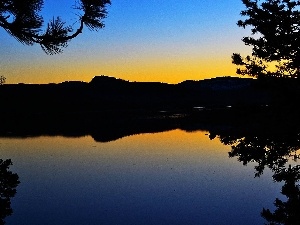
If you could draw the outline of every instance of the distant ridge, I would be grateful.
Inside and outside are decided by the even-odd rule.
[[[153,83],[160,84],[158,83],[165,84],[170,84],[165,82],[149,81],[132,81],[126,80],[119,78],[113,77],[111,76],[101,75],[99,76],[94,76],[90,82],[88,83],[97,83],[108,82],[106,83],[115,82],[121,82],[140,83]],[[230,81],[236,81],[241,79],[246,80],[253,80],[253,78],[231,77],[233,76],[220,76],[222,77],[205,78],[207,79],[197,80],[185,80],[178,83],[177,84],[196,82],[208,82],[212,81],[221,82],[225,80]],[[81,82],[79,81],[73,81],[76,82]],[[171,84],[169,85],[173,85],[175,84]]]
[[[111,76],[103,75],[97,75],[99,76],[94,76],[90,82],[72,80],[70,81],[65,81],[58,83],[38,84],[30,83],[4,84],[5,85],[62,85],[60,84],[69,85],[67,84],[74,85],[92,84],[111,83],[140,83],[140,84],[144,83],[157,84],[161,84],[178,85],[184,83],[190,83],[197,82],[195,83],[201,82],[205,83],[216,82],[221,82],[225,81],[232,82],[232,81],[237,82],[241,80],[253,80],[253,78],[234,77],[230,76],[223,76],[217,77],[207,78],[200,80],[185,80],[180,82],[176,84],[170,84],[166,82],[150,81],[134,81],[126,80],[119,78]]]
[[[104,75],[100,75],[98,76],[94,76],[90,82],[78,81],[65,81],[57,84],[67,84],[65,83],[74,84],[79,84],[88,83],[92,84],[111,83],[122,83],[120,82],[127,83],[138,83],[142,84],[143,83],[158,84],[162,84],[177,85],[175,84],[170,84],[166,82],[150,81],[131,81],[118,78],[111,76]],[[226,80],[228,82],[237,82],[241,80],[241,79],[246,80],[253,80],[253,78],[232,77],[230,77],[232,76],[220,76],[222,77],[205,78],[207,79],[197,80],[185,80],[178,83],[177,84],[197,82],[204,82],[208,83],[213,82],[218,82],[218,83],[222,82]]]
[[[260,80],[248,78],[228,77],[219,77],[196,81],[187,80],[177,84],[170,84],[158,82],[133,82],[102,75],[103,76],[95,76],[89,83],[78,81],[68,81],[57,84],[6,84],[0,86],[1,109],[0,113],[38,113],[85,112],[109,110],[164,110],[204,108],[211,109],[231,107],[256,107],[264,105],[280,104],[294,101],[291,96],[299,96],[299,86],[292,85],[290,79],[271,81]],[[287,94],[292,91],[294,93]]]

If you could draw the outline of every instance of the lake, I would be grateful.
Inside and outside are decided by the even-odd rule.
[[[272,162],[263,164],[266,160],[233,152],[232,146],[250,146],[245,137],[234,138],[230,135],[214,134],[210,131],[198,129],[191,131],[178,128],[172,128],[164,130],[149,132],[137,132],[133,134],[102,141],[90,134],[73,136],[69,136],[57,134],[45,135],[7,135],[0,138],[1,159],[11,159],[13,164],[8,170],[18,174],[20,183],[17,187],[17,194],[11,198],[11,207],[14,213],[10,216],[1,215],[8,225],[87,224],[91,225],[102,224],[229,224],[266,224],[266,219],[261,216],[263,209],[269,209],[272,213],[276,208],[273,203],[277,197],[284,202],[290,198],[280,193],[285,180],[275,182],[274,173],[280,173],[278,164]],[[282,166],[292,165],[297,167],[297,162],[290,160],[292,151],[298,153],[298,142],[287,146],[288,152],[277,155],[276,162],[286,158]],[[259,169],[257,165],[265,165],[263,172],[257,176]],[[271,147],[265,143],[262,148]],[[245,155],[249,158],[245,164]],[[286,143],[285,139],[281,142],[277,139],[280,143]],[[256,142],[251,139],[252,145]]]

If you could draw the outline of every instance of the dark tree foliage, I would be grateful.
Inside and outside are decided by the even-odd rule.
[[[241,0],[246,7],[246,10],[241,11],[241,15],[247,19],[238,21],[237,26],[244,28],[251,28],[251,37],[245,37],[241,40],[247,45],[252,47],[252,55],[244,57],[237,53],[232,54],[232,60],[234,64],[238,65],[237,74],[244,75],[249,75],[255,77],[264,77],[268,76],[275,77],[285,77],[300,78],[300,11],[300,1],[288,0]]]
[[[107,14],[106,6],[110,4],[110,0],[83,0],[77,1],[73,7],[77,11],[78,19],[78,26],[76,30],[71,26],[67,26],[63,20],[59,17],[55,18],[47,24],[45,30],[42,29],[44,22],[42,15],[40,15],[44,2],[43,0],[0,0],[0,26],[5,29],[8,33],[14,37],[20,42],[27,45],[32,45],[35,43],[39,44],[47,54],[52,54],[61,53],[63,48],[65,48],[70,40],[82,33],[84,26],[88,27],[91,30],[97,30],[104,27],[103,19],[106,18]]]
[[[272,177],[275,182],[280,182],[284,183],[281,189],[281,194],[286,196],[285,201],[278,198],[276,198],[274,202],[275,209],[273,212],[269,209],[263,208],[261,215],[266,220],[268,225],[282,224],[283,225],[294,225],[299,224],[300,218],[300,188],[299,184],[300,176],[300,165],[288,165],[290,159],[294,160],[293,164],[298,164],[300,144],[300,133],[290,133],[287,135],[249,135],[243,136],[228,134],[217,135],[223,144],[227,145],[231,145],[231,152],[229,152],[229,157],[237,157],[239,161],[246,165],[251,162],[257,162],[255,177],[261,176],[265,168],[269,168],[274,174]]]
[[[13,213],[13,211],[11,207],[11,198],[15,196],[16,192],[17,192],[16,189],[20,182],[17,174],[10,171],[9,168],[12,164],[12,162],[10,159],[4,160],[0,159],[0,225],[6,224],[5,223],[4,219]]]
[[[269,168],[274,174],[272,177],[275,182],[280,182],[284,183],[280,193],[286,196],[285,200],[281,200],[277,197],[274,202],[275,209],[273,212],[269,209],[263,208],[261,215],[266,220],[268,225],[294,225],[299,224],[300,218],[300,187],[299,183],[300,177],[300,165],[288,165],[290,159],[294,160],[293,164],[298,164],[300,144],[300,133],[292,133],[285,135],[251,135],[241,136],[228,133],[213,136],[212,137],[218,136],[223,144],[227,145],[231,145],[231,152],[229,152],[229,157],[237,157],[239,161],[246,165],[251,162],[257,163],[255,176],[258,177],[262,174],[265,168]]]
[[[265,168],[268,168],[275,172],[283,167],[288,161],[288,159],[293,158],[297,160],[300,156],[297,152],[298,149],[300,149],[300,134],[291,134],[287,135],[281,135],[261,136],[251,135],[243,137],[232,136],[228,135],[219,135],[221,142],[226,145],[231,145],[231,150],[229,153],[229,157],[237,157],[238,161],[242,162],[244,166],[251,162],[256,162],[255,171],[256,169],[255,177],[258,177],[262,175]]]
[[[278,224],[287,225],[294,225],[299,224],[300,218],[300,187],[297,183],[300,179],[300,166],[299,165],[292,167],[291,165],[287,168],[281,170],[274,174],[273,179],[277,182],[285,182],[282,188],[281,193],[286,196],[286,202],[283,201],[277,198],[274,202],[276,208],[274,212],[272,212],[268,209],[263,209],[261,213],[262,217],[266,219],[269,223],[267,224],[272,225]]]

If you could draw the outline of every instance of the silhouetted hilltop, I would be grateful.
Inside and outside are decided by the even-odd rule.
[[[171,84],[156,82],[131,82],[107,76],[96,76],[89,83],[77,81],[68,81],[57,84],[6,84],[0,86],[1,109],[0,113],[48,113],[71,112],[85,112],[109,110],[127,111],[128,110],[164,110],[204,108],[245,107],[256,107],[264,105],[280,104],[287,101],[293,102],[295,99],[295,92],[289,93],[299,87],[294,85],[293,89],[287,88],[277,91],[281,84],[270,85],[267,81],[261,81],[248,78],[226,77],[221,77],[197,81],[187,81],[177,84]]]
[[[216,77],[216,78],[200,80],[201,81],[186,80],[179,84],[190,89],[194,88],[195,89],[200,89],[198,88],[205,89],[215,90],[217,91],[224,90],[228,90],[241,89],[248,88],[255,83],[254,79],[247,78],[229,77]]]

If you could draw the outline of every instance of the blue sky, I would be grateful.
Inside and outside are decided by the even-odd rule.
[[[243,45],[241,38],[250,34],[250,32],[237,27],[236,22],[241,19],[240,12],[244,7],[240,0],[146,0],[112,0],[112,4],[108,8],[108,16],[105,20],[105,28],[95,32],[91,32],[86,28],[82,34],[71,42],[63,54],[51,56],[45,54],[39,46],[24,46],[7,34],[4,30],[0,28],[0,49],[2,53],[0,57],[0,75],[7,77],[7,83],[56,83],[68,80],[77,80],[90,81],[94,76],[103,74],[133,81],[158,81],[172,83],[176,83],[186,80],[198,80],[218,76],[235,75],[235,66],[231,64],[231,56],[232,52],[247,53],[251,51]],[[60,16],[69,24],[76,22],[76,11],[72,10],[73,0],[58,1],[46,0],[43,11],[46,22],[54,16]]]

